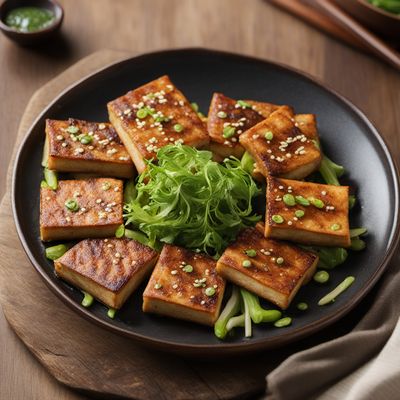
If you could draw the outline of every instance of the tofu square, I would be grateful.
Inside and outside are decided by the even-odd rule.
[[[271,302],[283,309],[288,307],[301,286],[309,281],[314,274],[318,261],[317,255],[286,242],[268,239],[256,228],[247,228],[240,232],[235,242],[226,249],[217,263],[217,271],[221,276]]]
[[[209,139],[205,125],[191,106],[188,100],[174,85],[167,76],[162,76],[108,103],[109,118],[132,158],[139,173],[143,172],[146,165],[144,160],[156,159],[156,153],[162,147],[169,144],[183,144],[198,148],[208,146]]]
[[[281,239],[311,245],[349,247],[351,243],[350,236],[348,215],[349,211],[349,187],[328,185],[269,177],[267,181],[265,231],[265,236],[269,238]]]
[[[165,244],[143,295],[143,311],[195,322],[207,325],[213,325],[218,318],[225,287],[225,280],[216,273],[216,261],[204,254],[199,254],[183,248]]]
[[[117,227],[123,223],[123,181],[111,178],[97,178],[84,180],[59,180],[57,191],[49,188],[40,188],[40,234],[43,241],[71,239],[113,236]]]
[[[280,109],[273,112],[269,117],[248,130],[240,136],[240,142],[255,160],[258,170],[266,177],[270,175],[292,179],[302,179],[318,169],[321,161],[321,152],[317,145],[318,140],[318,136],[316,128],[315,119],[311,114],[295,116],[287,109]]]
[[[220,93],[214,93],[209,108],[207,123],[207,127],[211,140],[209,147],[211,151],[215,154],[218,161],[222,161],[225,157],[233,156],[240,158],[244,152],[244,150],[238,139],[239,135],[266,118],[274,111],[280,107],[277,105],[249,100],[242,101],[238,101],[228,97]],[[231,129],[232,135],[224,138],[224,128],[225,130],[225,136],[228,136],[227,129]]]
[[[100,175],[127,178],[133,177],[134,173],[134,167],[131,158],[116,132],[110,123],[103,123],[91,122],[74,119],[70,119],[66,121],[46,119],[46,138],[47,160],[48,168],[56,171],[65,172],[95,173]]]
[[[80,242],[70,249],[61,257],[55,261],[55,269],[58,276],[75,286],[88,293],[107,306],[116,309],[120,309],[126,300],[152,270],[158,257],[158,253],[149,247],[130,239],[105,238],[107,239],[87,239]]]

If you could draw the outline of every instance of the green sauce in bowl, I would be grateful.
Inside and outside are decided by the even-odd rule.
[[[55,19],[55,16],[53,12],[44,8],[34,7],[20,7],[12,10],[6,15],[5,23],[9,26],[21,32],[26,32],[26,33],[38,31],[46,28],[52,24]]]

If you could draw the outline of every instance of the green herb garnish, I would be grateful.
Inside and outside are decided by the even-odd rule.
[[[210,254],[220,255],[228,243],[234,239],[241,228],[253,225],[261,218],[253,212],[252,199],[261,192],[250,175],[241,168],[239,160],[232,158],[226,159],[222,165],[212,161],[212,153],[208,151],[201,151],[191,147],[182,145],[174,146],[169,145],[161,148],[157,154],[158,164],[148,160],[146,171],[140,175],[136,188],[137,192],[136,198],[125,204],[125,219],[146,234],[152,242],[174,243],[192,249],[200,249]]]

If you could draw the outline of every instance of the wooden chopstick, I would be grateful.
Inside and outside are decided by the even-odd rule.
[[[340,25],[332,21],[333,20],[313,7],[312,4],[307,3],[307,4],[300,0],[267,0],[271,3],[301,18],[312,25],[336,38],[337,38],[352,46],[365,51],[369,51],[369,47],[366,46],[365,43],[356,36],[350,33]]]
[[[396,68],[400,70],[400,54],[375,35],[365,28],[345,12],[338,6],[329,0],[314,0],[315,3],[340,26],[363,42],[374,54],[380,57]]]

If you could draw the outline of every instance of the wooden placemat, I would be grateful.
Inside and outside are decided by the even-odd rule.
[[[6,318],[13,329],[27,347],[47,370],[60,382],[70,387],[97,397],[109,399],[113,397],[144,400],[153,399],[225,399],[248,398],[265,391],[265,375],[292,353],[346,333],[355,325],[368,307],[367,301],[338,323],[307,339],[284,348],[233,359],[211,359],[205,360],[185,358],[150,350],[130,340],[111,333],[85,320],[68,308],[49,290],[31,265],[24,252],[17,236],[12,216],[10,196],[11,174],[17,148],[32,123],[45,106],[63,90],[76,81],[101,68],[131,55],[121,51],[103,50],[85,58],[45,85],[32,97],[22,118],[7,178],[7,189],[0,208],[0,301]]]
[[[125,338],[113,334],[94,325],[83,319],[68,308],[47,288],[28,260],[19,242],[12,217],[10,196],[12,161],[8,172],[6,193],[0,208],[0,301],[6,318],[13,329],[27,347],[58,381],[78,390],[106,398],[113,396],[134,399],[201,399],[244,398],[264,391],[266,367],[249,361],[235,363],[186,359],[172,355],[151,351]],[[129,53],[107,50],[96,53],[80,61],[36,92],[29,103],[21,121],[12,160],[23,137],[36,117],[48,103],[64,89],[81,78],[109,64],[127,57]]]

